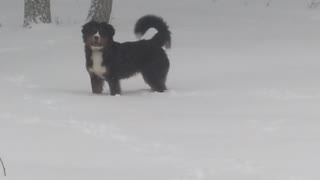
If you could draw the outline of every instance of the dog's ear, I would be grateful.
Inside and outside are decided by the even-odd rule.
[[[82,26],[82,31],[81,29],[82,34],[85,34],[89,32],[90,28],[95,27],[99,24],[95,21],[91,21],[89,22],[88,22]]]
[[[110,37],[113,37],[115,34],[115,30],[113,26],[112,25],[105,22],[101,23],[101,25],[102,26],[105,31],[106,29],[106,31]]]
[[[112,37],[115,35],[115,30],[113,26],[109,24],[108,23],[108,28],[110,33]]]
[[[85,34],[87,30],[86,31],[87,27],[87,24],[86,24],[82,26],[82,31],[81,29],[82,34]]]
[[[86,24],[82,26],[82,31],[81,29],[83,41],[85,42],[87,38],[88,34],[88,29],[89,27],[87,22]]]

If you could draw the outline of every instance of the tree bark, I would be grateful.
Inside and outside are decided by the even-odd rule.
[[[50,0],[24,0],[24,21],[23,26],[26,27],[30,27],[33,25],[31,24],[46,23],[51,23],[51,17],[50,4]]]
[[[112,9],[112,4],[113,0],[92,0],[87,19],[87,21],[89,21],[93,20],[99,22],[107,22],[107,24],[110,20],[110,17]]]

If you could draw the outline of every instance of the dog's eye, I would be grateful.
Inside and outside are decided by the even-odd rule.
[[[90,30],[90,34],[96,34],[98,30],[97,28],[93,28]]]
[[[99,32],[101,36],[107,36],[108,35],[106,30],[102,29],[100,29]]]

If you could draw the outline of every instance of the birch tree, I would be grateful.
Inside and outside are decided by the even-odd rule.
[[[99,22],[109,22],[112,8],[112,0],[91,0],[91,3],[87,19],[87,21],[89,21],[93,20]]]
[[[30,27],[33,25],[31,24],[46,23],[51,23],[51,17],[50,4],[50,0],[24,0],[24,21],[23,26],[26,27]]]

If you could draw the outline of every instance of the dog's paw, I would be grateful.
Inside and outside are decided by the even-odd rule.
[[[92,91],[92,94],[102,94],[102,91]]]

